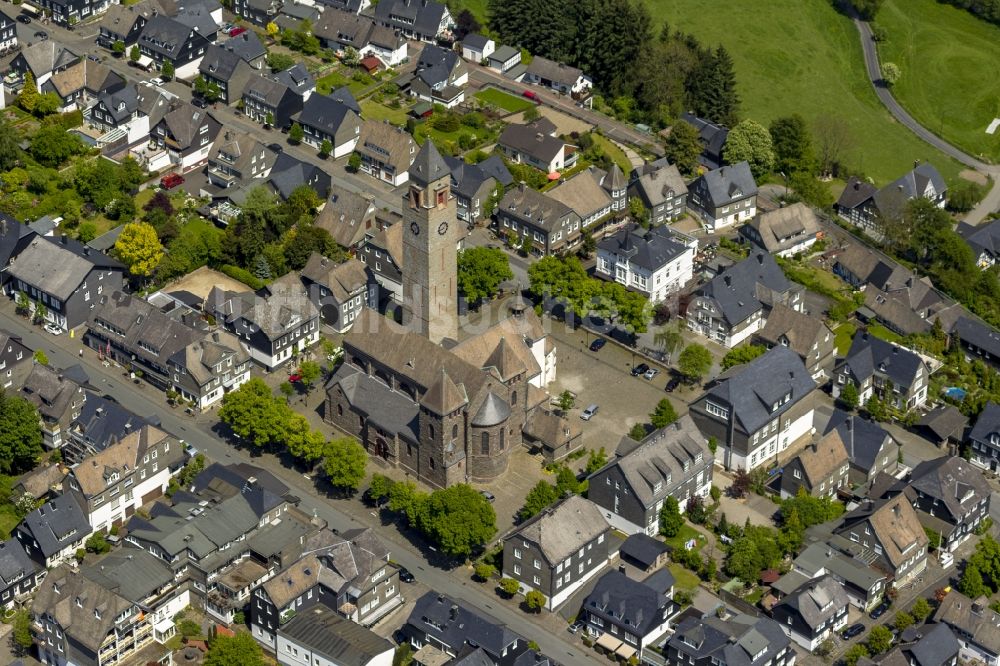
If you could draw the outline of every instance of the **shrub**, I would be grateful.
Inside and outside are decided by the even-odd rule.
[[[229,264],[225,264],[220,267],[220,271],[226,275],[245,284],[255,291],[265,286],[265,283],[245,269]]]
[[[485,582],[491,579],[496,573],[496,567],[487,563],[477,563],[474,568],[474,574],[477,579],[482,582]]]
[[[512,597],[520,590],[520,584],[517,580],[510,578],[502,578],[499,584],[500,590],[508,597]]]

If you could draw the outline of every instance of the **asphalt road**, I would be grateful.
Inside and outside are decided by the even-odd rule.
[[[118,367],[104,367],[90,349],[78,357],[81,341],[66,335],[52,336],[13,314],[13,305],[5,300],[0,305],[0,327],[20,336],[29,349],[44,349],[53,367],[66,367],[79,363],[84,366],[93,384],[114,397],[121,405],[140,415],[158,414],[164,429],[185,440],[214,460],[224,463],[245,462],[266,467],[281,478],[302,499],[301,508],[327,521],[330,527],[341,531],[362,526],[376,527],[380,536],[392,552],[393,560],[412,571],[420,581],[436,591],[463,601],[500,621],[516,632],[538,644],[543,652],[559,662],[597,666],[603,663],[584,649],[540,628],[528,615],[504,605],[484,587],[471,582],[468,572],[463,568],[447,571],[432,567],[411,543],[399,539],[395,529],[383,527],[377,516],[361,522],[335,507],[333,501],[317,495],[313,482],[295,471],[273,464],[273,457],[252,457],[222,441],[209,429],[211,422],[201,423],[180,411],[168,408],[161,394],[151,395],[150,389],[136,390]]]

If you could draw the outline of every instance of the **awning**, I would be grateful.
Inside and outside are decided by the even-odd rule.
[[[154,62],[152,58],[148,56],[144,55],[140,55],[139,59],[136,61],[138,66],[142,68],[146,68],[152,65]]]
[[[35,15],[41,15],[42,11],[35,6],[27,2],[22,2],[20,5],[20,10]]]
[[[605,649],[613,653],[618,647],[622,645],[622,641],[618,639],[611,634],[606,632],[596,641],[596,645]]]
[[[623,642],[620,647],[615,650],[616,654],[627,660],[629,659],[636,653],[636,649],[629,645]]]

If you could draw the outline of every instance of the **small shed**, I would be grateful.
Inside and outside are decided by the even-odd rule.
[[[423,119],[430,117],[433,113],[433,105],[427,102],[421,102],[414,105],[410,111],[410,114],[416,118]]]
[[[965,430],[968,425],[968,419],[955,407],[951,405],[941,405],[926,414],[917,422],[916,427],[920,434],[938,446],[943,447],[949,444],[960,444],[964,439]]]
[[[370,75],[375,73],[385,68],[385,66],[381,60],[374,56],[368,56],[360,60],[359,65]]]
[[[625,562],[647,573],[663,566],[667,561],[671,549],[667,544],[644,533],[639,532],[631,535],[623,542],[619,552],[621,559]]]

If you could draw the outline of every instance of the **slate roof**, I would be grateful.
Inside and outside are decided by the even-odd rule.
[[[507,539],[521,538],[536,544],[550,566],[554,566],[610,528],[601,509],[595,504],[579,496],[574,495],[544,510],[516,529]]]
[[[374,210],[373,196],[365,192],[359,193],[347,190],[332,184],[328,201],[314,222],[315,226],[326,230],[336,243],[346,248],[352,247],[364,240],[365,236],[374,230],[366,228],[366,222],[373,222]]]
[[[849,599],[841,584],[828,574],[806,582],[796,590],[779,601],[775,608],[786,607],[800,616],[811,629],[815,630],[849,605]]]
[[[941,502],[951,516],[950,523],[957,524],[967,515],[979,510],[979,502],[991,496],[991,488],[981,470],[957,456],[945,456],[921,462],[910,473],[909,492],[916,491]]]
[[[890,564],[897,568],[915,552],[926,551],[928,539],[919,521],[916,513],[905,495],[901,494],[891,498],[874,501],[869,500],[844,516],[842,525],[834,530],[836,534],[846,534],[860,522],[868,522],[882,547],[884,555]],[[911,546],[916,546],[916,551],[911,551]]]
[[[86,577],[73,572],[67,565],[61,565],[49,573],[35,594],[32,609],[36,616],[44,613],[54,618],[65,633],[93,654],[97,654],[100,647],[114,627],[116,618],[134,606],[132,602]]]
[[[831,430],[812,446],[806,448],[797,456],[805,474],[811,486],[815,487],[848,462],[845,446],[837,430]]]
[[[169,135],[174,139],[178,150],[187,150],[195,147],[201,137],[200,128],[206,124],[209,126],[208,137],[210,141],[214,140],[221,124],[217,122],[211,113],[199,109],[188,103],[182,103],[174,106],[164,115],[161,122],[166,125]]]
[[[825,335],[832,333],[823,320],[792,309],[782,304],[776,304],[772,309],[763,328],[755,335],[761,340],[771,345],[778,345],[787,342],[787,346],[803,357],[807,357],[812,350],[813,345]]]
[[[609,208],[612,202],[608,189],[602,186],[608,174],[594,166],[588,168],[562,181],[555,187],[547,191],[547,196],[561,202],[585,219],[605,209]],[[616,173],[620,175],[620,169]]]
[[[315,655],[321,655],[331,662],[348,666],[364,666],[374,661],[378,656],[394,650],[393,644],[361,625],[342,617],[332,610],[321,605],[316,606],[299,614],[278,628],[278,635],[307,648]]]
[[[84,509],[75,493],[66,493],[55,497],[25,516],[21,524],[31,535],[37,543],[40,551],[47,558],[57,554],[67,546],[82,539],[91,533],[91,527]]]
[[[933,616],[933,621],[953,627],[966,636],[966,640],[983,647],[995,654],[1000,654],[1000,615],[990,609],[987,601],[983,596],[975,601],[955,590],[951,590],[940,603]]]
[[[360,122],[356,114],[346,105],[329,96],[317,94],[312,94],[306,102],[298,116],[299,124],[310,126],[330,135],[336,135],[346,123]]]
[[[124,270],[123,264],[105,254],[94,251],[75,240],[65,238],[45,237],[37,237],[15,258],[8,268],[8,274],[38,288],[63,301],[67,300],[94,269],[111,270]]]
[[[512,182],[512,178],[502,160],[498,156],[494,155],[487,160],[479,164],[469,164],[459,157],[444,156],[443,158],[451,175],[452,191],[461,196],[468,199],[473,199],[482,186],[492,178],[496,180],[495,176],[483,167],[486,161],[491,161],[491,170],[495,163],[499,163],[499,168],[496,169],[497,173],[506,173],[506,179]]]
[[[598,242],[598,248],[622,257],[627,257],[630,263],[654,273],[682,255],[688,248],[666,224],[646,229],[633,224]]]
[[[795,289],[795,285],[789,281],[772,256],[762,250],[755,250],[744,260],[731,266],[698,289],[698,294],[704,297],[713,298],[723,317],[731,326],[740,323],[767,305],[771,305],[778,300],[774,295],[783,295]]]
[[[22,387],[21,395],[35,406],[41,416],[49,420],[58,421],[66,415],[72,403],[77,397],[84,398],[81,392],[81,385],[68,377],[64,373],[37,362],[31,369]]]
[[[715,384],[704,395],[710,400],[715,396],[732,407],[732,419],[741,425],[745,433],[755,433],[767,423],[793,407],[812,392],[816,386],[798,355],[786,347],[776,347],[747,364],[739,367],[738,371]],[[790,400],[772,411],[772,406],[790,392]]]
[[[398,29],[406,29],[414,31],[421,35],[433,37],[437,35],[440,24],[447,10],[446,6],[433,0],[386,0],[376,4],[374,14],[377,20]],[[394,17],[402,17],[406,20],[400,20]]]
[[[370,422],[391,435],[400,435],[412,442],[419,442],[419,405],[400,392],[389,391],[382,383],[348,364],[342,364],[331,377],[327,385],[328,390],[334,386],[339,386],[344,393],[351,407],[365,415]]]
[[[19,55],[23,58],[28,67],[37,80],[40,76],[68,66],[81,57],[64,45],[57,41],[50,39],[42,41],[38,41],[22,49]]]
[[[529,221],[533,225],[552,232],[565,217],[575,214],[570,208],[561,202],[556,200],[521,183],[517,186],[509,189],[499,203],[498,210],[512,217]]]
[[[1000,332],[989,325],[969,317],[961,317],[956,321],[951,333],[957,337],[963,342],[974,346],[988,353],[995,358],[1000,358]]]
[[[424,142],[408,170],[410,179],[416,184],[424,187],[433,182],[450,175],[449,166],[439,152],[433,141]]]
[[[886,375],[896,386],[909,388],[920,373],[923,362],[919,356],[913,352],[870,335],[866,332],[858,331],[854,337],[844,363],[858,382],[862,382],[877,373]]]
[[[137,415],[113,401],[97,395],[89,395],[80,410],[80,414],[71,424],[70,428],[79,432],[79,436],[86,442],[88,449],[99,452],[120,441],[126,436],[147,424],[152,424],[160,419],[154,417],[150,419]]]
[[[851,176],[848,180],[845,187],[837,201],[837,206],[842,209],[851,210],[860,206],[872,198],[878,190],[875,186],[870,183],[855,176]]]
[[[290,68],[282,71],[274,75],[274,79],[279,82],[284,84],[298,94],[303,95],[308,91],[315,89],[315,80],[302,63],[297,63]]]
[[[704,182],[712,205],[716,207],[721,207],[757,194],[758,189],[747,161],[743,161],[732,165],[727,165],[703,174],[699,179]],[[694,189],[698,186],[693,184],[690,189]]]
[[[360,139],[355,151],[378,161],[383,162],[393,167],[395,174],[408,170],[416,154],[416,145],[410,134],[388,123],[366,120],[362,123]]]
[[[36,571],[36,565],[27,554],[22,544],[14,538],[10,538],[0,543],[0,588],[5,589],[17,581],[28,576],[34,575]]]
[[[126,545],[125,547],[115,550],[81,568],[80,574],[102,588],[112,592],[133,603],[140,603],[174,580],[174,573],[164,561],[143,549]]]
[[[228,498],[252,486],[260,486],[274,496],[283,498],[295,504],[287,486],[267,470],[247,463],[233,463],[226,465],[219,463],[212,463],[196,476],[190,487],[197,495],[221,499]]]
[[[430,591],[417,599],[407,621],[408,625],[422,633],[434,637],[435,641],[448,646],[455,651],[467,644],[474,645],[482,648],[496,660],[513,642],[524,639],[504,625],[478,610],[466,606],[462,603],[435,592]]]
[[[182,446],[164,431],[149,425],[144,426],[124,436],[117,442],[79,463],[71,472],[85,497],[89,498],[102,494],[107,488],[109,479],[113,473],[124,479],[134,474],[135,470],[143,464],[141,459],[152,449],[168,438],[174,445],[159,457],[161,466],[173,468],[179,467],[185,456]]]
[[[529,124],[509,124],[503,130],[498,140],[498,144],[529,156],[543,163],[549,163],[564,150],[565,142],[552,134],[556,128],[546,118],[542,118]]]
[[[216,44],[212,44],[207,47],[204,55],[199,65],[199,72],[203,75],[207,75],[222,81],[228,82],[241,71],[244,84],[254,72],[243,58],[234,51],[228,50]],[[231,100],[242,93],[242,86],[238,86],[239,89],[233,88],[228,90]]]
[[[463,48],[468,48],[475,51],[482,52],[487,44],[491,40],[487,37],[477,33],[471,33],[466,35],[462,41]]]
[[[769,252],[774,253],[791,248],[809,238],[814,238],[819,230],[819,220],[811,208],[802,202],[797,203],[760,214],[750,221],[747,226],[758,231],[763,247]]]
[[[687,186],[675,164],[666,164],[658,166],[645,162],[642,166],[632,172],[634,189],[640,190],[650,204],[655,206],[675,197],[686,194],[688,190]]]
[[[16,254],[20,252],[37,234],[32,228],[5,214],[0,213],[0,267],[7,267]]]
[[[116,291],[110,294],[102,294],[94,305],[88,324],[99,335],[112,341],[148,363],[158,365],[206,334],[184,322],[173,319],[148,302],[130,294]],[[111,331],[101,323],[111,324],[117,330]]]
[[[357,13],[361,11],[363,0],[319,0],[320,4],[346,12]]]
[[[953,658],[957,657],[961,647],[955,635],[947,624],[935,624],[925,625],[920,628],[920,637],[915,643],[901,647],[903,651],[909,654],[917,666],[947,666]]]
[[[969,439],[973,441],[984,442],[990,442],[991,435],[995,434],[1000,436],[1000,405],[990,400],[985,406],[977,419],[975,424],[969,434]]]
[[[268,178],[268,182],[283,200],[287,200],[298,187],[305,186],[311,187],[321,199],[326,199],[331,185],[331,176],[315,164],[305,162],[293,156],[288,152],[282,152],[277,157]]]
[[[721,156],[728,137],[729,129],[725,127],[695,116],[691,113],[687,112],[681,115],[681,119],[694,127],[699,132],[699,136],[704,149],[700,160],[702,164],[711,169],[717,168],[722,165],[717,161]]]
[[[928,163],[921,163],[916,168],[880,189],[873,196],[874,202],[883,215],[894,216],[901,215],[906,203],[910,200],[924,196],[925,191],[930,184],[937,193],[943,193],[947,189],[943,178],[934,166]]]
[[[154,52],[171,61],[175,60],[180,54],[192,31],[191,27],[175,19],[162,14],[156,14],[150,17],[139,36],[139,43]]]
[[[536,376],[541,372],[540,366],[526,343],[529,340],[538,340],[545,336],[537,316],[532,312],[524,314],[521,319],[506,317],[488,329],[459,343],[451,351],[457,356],[474,365],[493,373],[504,381],[523,372],[527,372],[529,378]]]
[[[824,435],[834,430],[839,432],[841,440],[844,444],[849,460],[853,466],[862,470],[869,471],[875,467],[878,453],[883,446],[886,439],[891,439],[890,434],[875,422],[867,420],[858,415],[853,415],[839,409],[835,409],[826,427]]]
[[[569,87],[574,86],[578,80],[583,74],[582,70],[556,61],[550,60],[541,56],[535,56],[527,67],[527,73],[552,82]]]
[[[634,633],[641,638],[646,636],[653,629],[663,623],[672,603],[663,592],[645,583],[630,578],[618,571],[611,571],[602,576],[582,603],[582,608],[620,626],[628,625],[630,633]]]
[[[232,37],[221,43],[221,47],[236,54],[245,61],[249,63],[264,57],[266,54],[266,49],[255,32],[252,30],[248,30],[235,37]]]
[[[250,77],[242,92],[243,96],[249,96],[256,99],[259,98],[266,104],[273,107],[278,105],[289,88],[286,84],[280,82],[262,75]]]
[[[435,88],[449,84],[450,78],[457,67],[465,66],[459,52],[441,47],[434,44],[427,44],[423,48],[418,58],[414,75],[419,78],[432,88]]]
[[[355,258],[350,258],[343,262],[338,263],[314,251],[301,271],[302,278],[326,287],[339,303],[344,303],[367,285],[368,279],[365,265]]]
[[[297,276],[292,275],[289,279],[272,282],[264,293],[245,292],[238,294],[223,291],[215,286],[209,294],[207,300],[211,308],[229,324],[241,319],[259,330],[270,340],[276,340],[288,332],[297,328],[300,324],[318,316],[318,312],[315,306],[309,299]]]
[[[961,440],[969,420],[954,406],[945,404],[939,406],[928,412],[915,424],[930,431],[941,440],[951,437]]]
[[[724,620],[709,614],[702,618],[688,617],[679,624],[667,643],[683,654],[691,655],[695,661],[714,659],[724,666],[755,666],[771,663],[775,655],[790,646],[791,639],[785,635],[780,625],[770,618],[739,614]],[[754,659],[759,652],[759,657]]]
[[[232,367],[238,367],[250,359],[249,353],[238,337],[223,329],[216,329],[196,340],[174,354],[169,360],[172,366],[183,368],[185,372],[177,383],[190,389],[200,390],[218,377],[214,367],[231,360]]]
[[[148,18],[152,13],[152,8],[142,4],[128,6],[119,4],[110,4],[107,9],[98,26],[118,35],[127,35],[140,17]]]
[[[653,566],[662,555],[670,552],[670,548],[662,541],[654,538],[641,531],[628,536],[622,544],[619,552],[622,557],[627,557],[640,563],[647,569]]]

